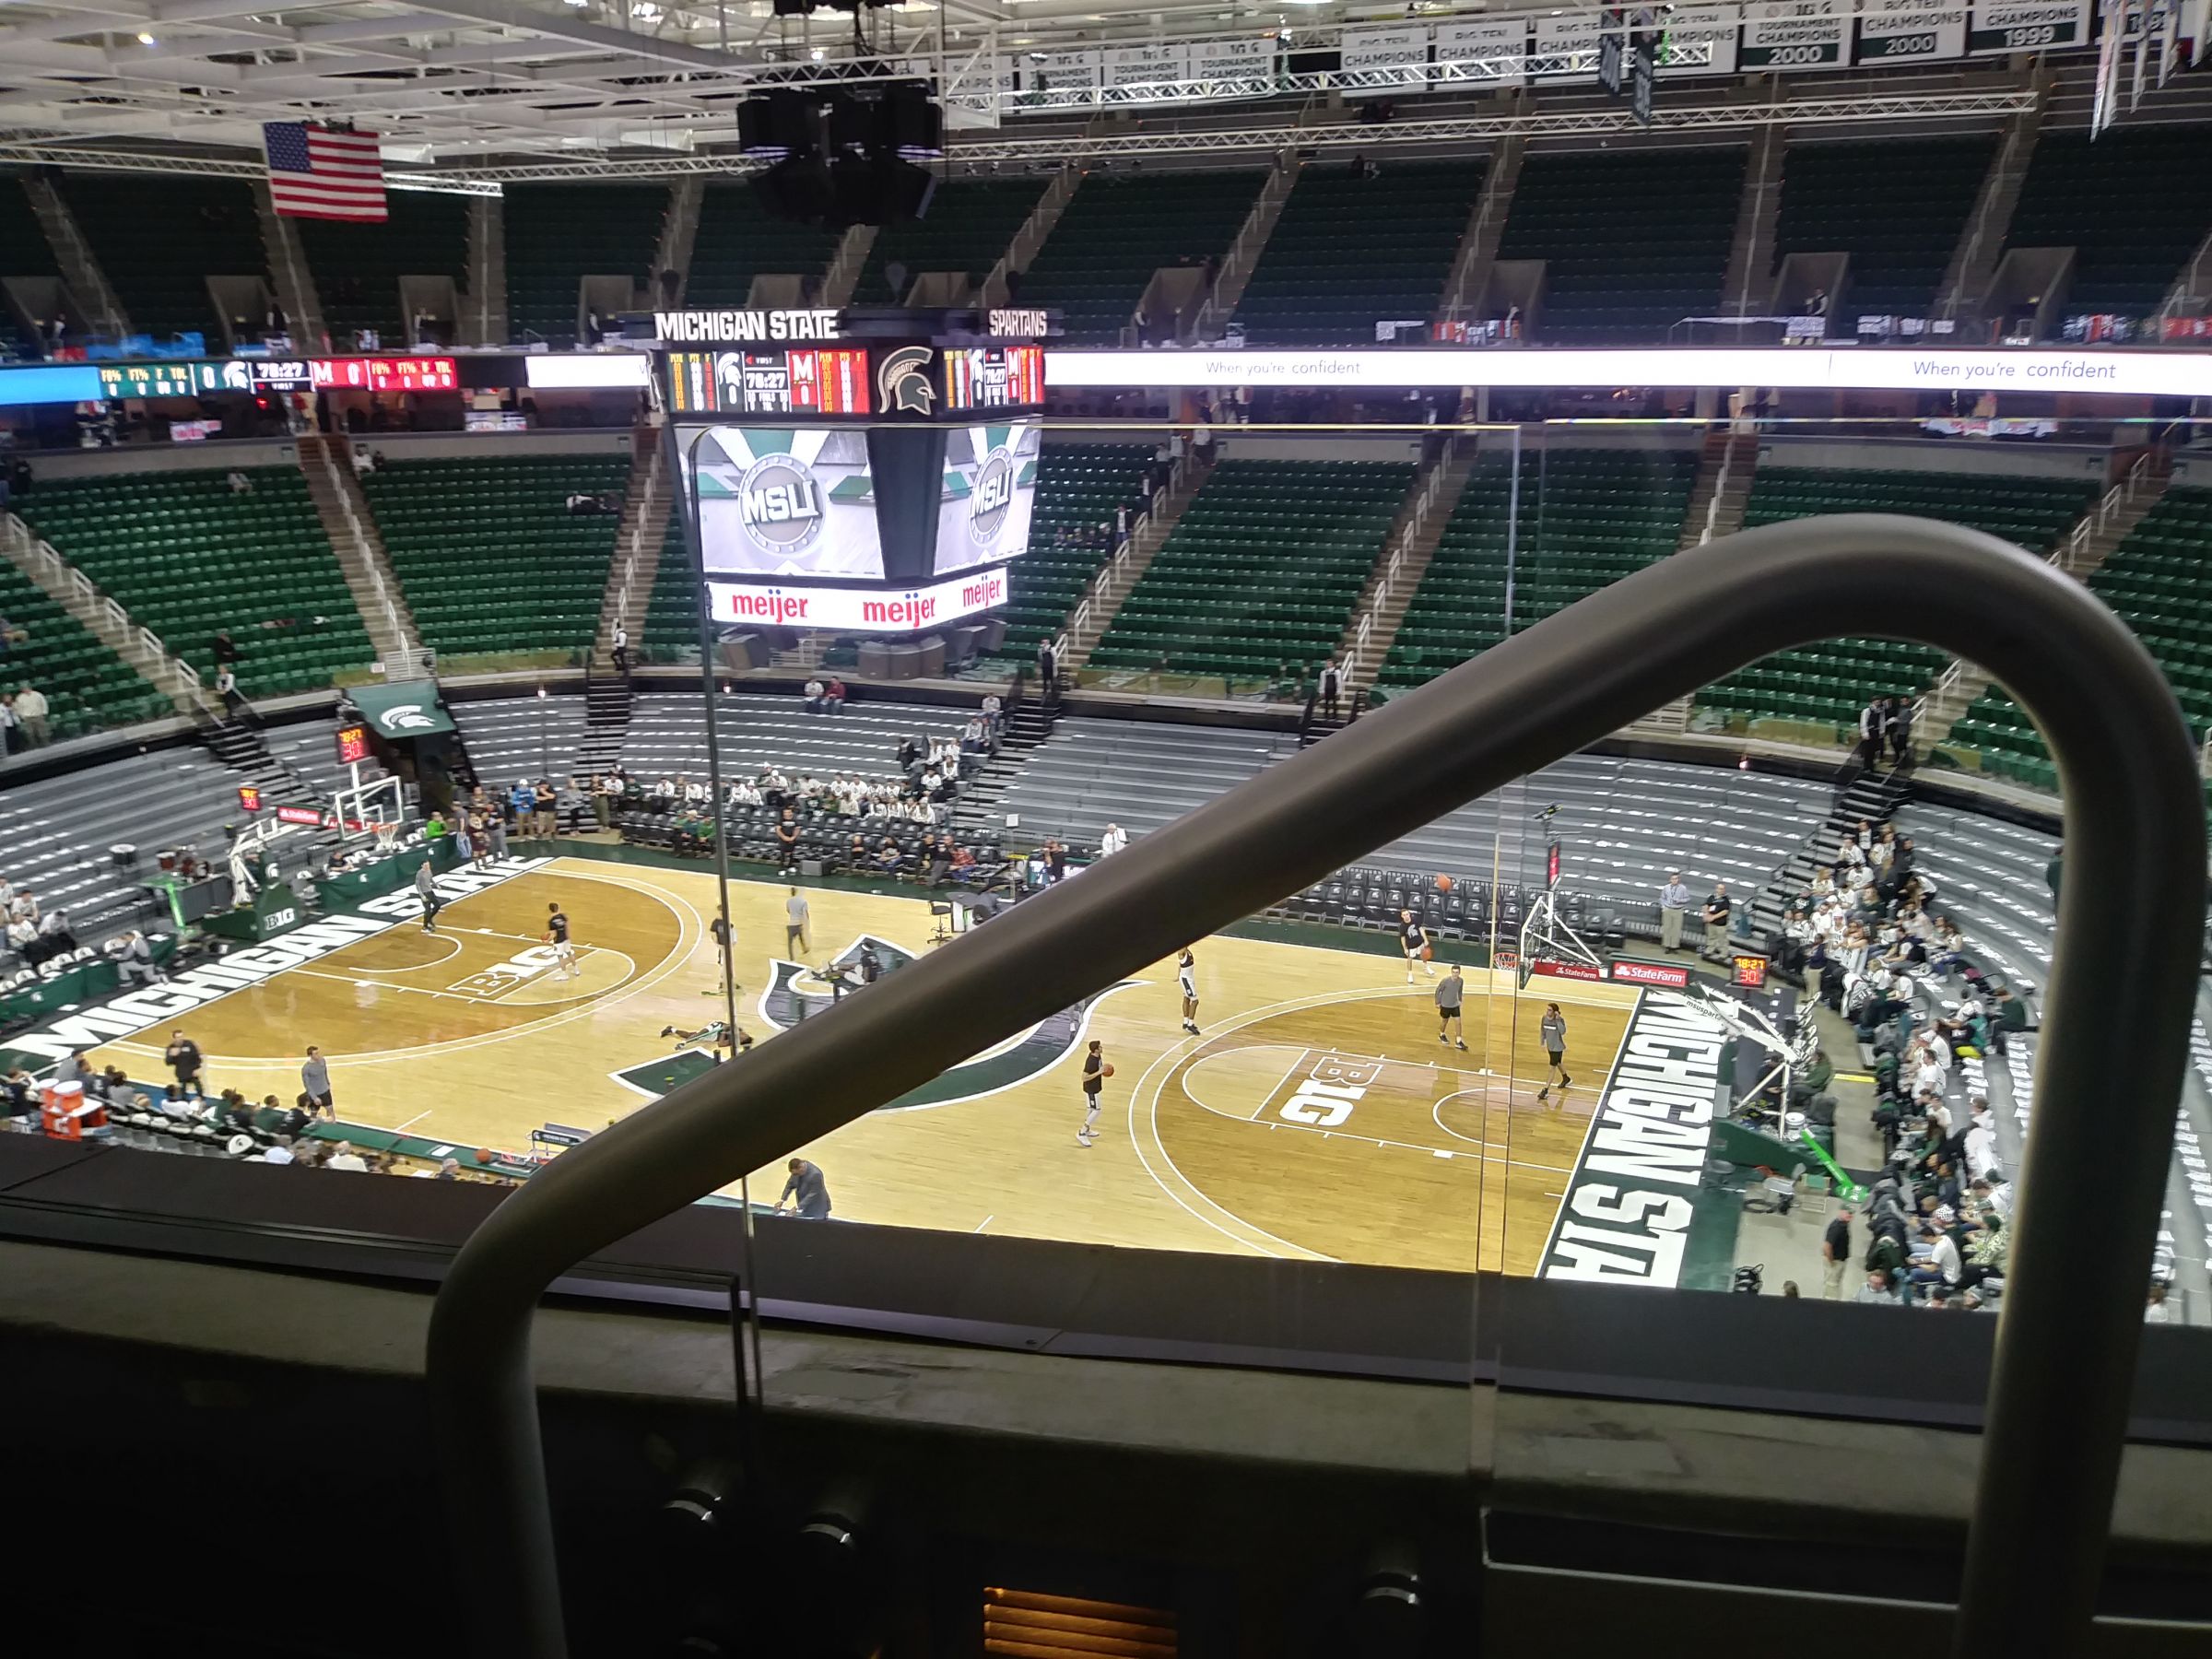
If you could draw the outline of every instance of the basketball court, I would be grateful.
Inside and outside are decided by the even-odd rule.
[[[1466,973],[1464,1050],[1441,1042],[1431,979],[1407,980],[1400,956],[1218,936],[1196,943],[1200,1035],[1182,1032],[1174,961],[1163,961],[1002,1043],[804,1150],[826,1171],[837,1214],[845,1219],[1120,1245],[1326,1258],[1424,1268],[1534,1270],[1637,997],[1615,986]],[[569,855],[441,877],[453,896],[425,934],[411,892],[374,900],[301,959],[264,949],[265,977],[97,1049],[144,1084],[167,1081],[160,1055],[173,1028],[200,1043],[210,1084],[292,1100],[306,1044],[324,1050],[340,1120],[452,1143],[520,1152],[547,1122],[596,1130],[707,1068],[705,1053],[680,1041],[723,1017],[709,874]],[[925,900],[810,888],[806,946],[785,959],[782,884],[739,880],[731,884],[741,1026],[759,1041],[835,1006],[827,966],[869,948],[894,973],[932,948]],[[1096,1147],[1079,1146],[1081,1052],[1095,1037],[1113,1065]],[[1539,1101],[1547,1071],[1537,1024],[1553,999],[1567,1017],[1570,1088]],[[541,936],[552,906],[570,916],[577,959],[569,976]],[[753,1196],[774,1198],[782,1169],[755,1176]]]

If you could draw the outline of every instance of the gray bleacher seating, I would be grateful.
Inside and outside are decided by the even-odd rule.
[[[478,776],[487,787],[508,787],[520,779],[563,778],[579,771],[578,757],[586,725],[585,699],[576,696],[527,697],[480,700],[457,700],[448,704]]]
[[[795,693],[745,693],[724,694],[717,703],[717,731],[725,782],[772,763],[789,773],[890,775],[897,771],[895,752],[902,737],[914,734],[958,736],[976,711],[972,706],[912,704],[866,700],[849,703],[837,714],[810,714]],[[677,772],[703,778],[708,767],[700,695],[694,690],[678,693],[641,693],[636,698],[621,756],[622,766],[641,780]]]
[[[1371,855],[1375,865],[1430,875],[1486,878],[1492,867],[1494,840],[1503,881],[1541,887],[1547,830],[1537,816],[1548,805],[1561,808],[1550,828],[1563,842],[1563,885],[1614,910],[1633,931],[1657,932],[1656,889],[1668,873],[1679,869],[1693,885],[1723,880],[1747,897],[1774,872],[1825,808],[1828,791],[1818,783],[1737,771],[1596,756],[1576,756],[1445,817]],[[1018,816],[1024,838],[1055,834],[1090,847],[1110,820],[1141,837],[1296,751],[1289,736],[1195,726],[1070,718],[1036,749],[999,802],[1003,810]]]
[[[242,820],[236,792],[242,777],[196,748],[177,748],[127,757],[41,782],[11,785],[0,799],[0,873],[36,894],[43,910],[65,910],[79,944],[94,946],[156,913],[140,888],[163,849],[190,845],[205,855],[218,853],[226,843],[221,827]],[[138,849],[135,871],[119,870],[111,859],[110,848],[129,843]]]

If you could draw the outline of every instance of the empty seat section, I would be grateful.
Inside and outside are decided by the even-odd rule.
[[[8,635],[5,651],[0,651],[0,696],[9,696],[24,685],[37,688],[49,700],[49,720],[55,737],[174,712],[168,701],[11,562],[0,558],[0,632]]]
[[[1954,523],[2003,537],[2040,555],[2052,547],[2095,499],[2088,481],[2022,477],[1983,477],[1903,470],[1856,470],[1766,466],[1757,473],[1746,513],[1746,527],[1811,516],[1852,512],[1900,513]],[[1709,706],[1764,716],[1849,725],[1872,696],[1912,694],[1927,685],[1947,658],[1932,647],[1892,640],[1853,638],[1831,641],[1771,656],[1705,688],[1697,700]]]
[[[1025,274],[1020,292],[1024,303],[1063,307],[1068,340],[1112,343],[1129,323],[1156,269],[1183,263],[1201,267],[1208,257],[1226,254],[1264,182],[1256,171],[1114,176],[1093,171],[1084,179]]]
[[[1542,343],[1577,345],[1653,343],[1683,316],[1712,313],[1719,300],[1743,189],[1746,154],[1740,147],[1530,155],[1521,171],[1498,253],[1500,259],[1547,262],[1535,332]]]
[[[1017,659],[1031,655],[1038,641],[1056,630],[1112,548],[1115,509],[1126,503],[1133,518],[1142,509],[1144,479],[1154,452],[1143,444],[1053,444],[1041,448],[1029,550],[1009,567],[1009,601],[1001,614],[1007,630],[1001,655]]]
[[[234,493],[224,472],[165,472],[42,480],[15,505],[25,521],[178,654],[212,681],[217,668],[209,647],[217,631],[229,628],[240,651],[239,686],[251,698],[328,686],[339,673],[359,674],[374,659],[373,652],[300,474],[293,467],[243,468],[251,492]]]
[[[1002,257],[1041,196],[1046,182],[1037,177],[1024,178],[946,180],[938,183],[924,220],[883,227],[869,248],[853,297],[856,303],[903,304],[907,288],[894,292],[886,274],[890,264],[905,266],[907,288],[926,272],[962,272],[979,285]]]
[[[1347,166],[1310,166],[1300,174],[1237,308],[1251,341],[1274,346],[1322,346],[1372,342],[1379,319],[1428,319],[1434,313],[1485,171],[1478,159],[1434,163],[1389,163],[1373,178],[1355,178]]]
[[[521,184],[507,189],[502,206],[510,324],[517,339],[534,334],[555,345],[571,345],[578,338],[581,282],[585,276],[624,276],[643,289],[647,285],[671,191],[667,185]]]
[[[1135,585],[1088,661],[1095,667],[1216,677],[1234,682],[1290,680],[1333,653],[1414,474],[1411,463],[1230,460],[1218,464]]]
[[[206,279],[210,276],[265,276],[268,266],[261,238],[252,185],[240,179],[170,175],[98,174],[70,171],[59,185],[73,216],[135,331],[159,336],[196,331],[218,352],[226,337]],[[244,320],[257,338],[265,319],[255,315]]]
[[[1514,632],[1675,551],[1696,474],[1697,455],[1688,451],[1561,448],[1544,453],[1523,453],[1517,533],[1512,547]],[[1409,689],[1462,663],[1504,637],[1512,472],[1511,454],[1483,453],[1448,521],[1377,677],[1385,690]]]
[[[2088,585],[2133,628],[2164,669],[2197,736],[2212,732],[2212,488],[2172,487],[2090,577]],[[1981,750],[1985,768],[2045,789],[2056,787],[2055,774],[2043,744],[2026,716],[2004,691],[1992,686],[1952,728],[1951,742]]]
[[[684,292],[686,303],[695,308],[747,306],[754,276],[765,274],[790,274],[810,278],[822,277],[835,254],[841,233],[771,216],[750,182],[709,184],[703,192],[689,268]]]
[[[2077,253],[2064,305],[2066,312],[2147,316],[2159,307],[2180,270],[2212,228],[2212,168],[2205,164],[2212,147],[2212,129],[2165,126],[2129,128],[2124,125],[2091,139],[2080,134],[2045,135],[2037,144],[2007,234],[2007,248],[2073,246]]]
[[[356,330],[377,330],[384,349],[403,348],[410,343],[400,291],[401,276],[442,276],[452,278],[459,293],[466,293],[468,198],[421,191],[394,191],[387,194],[388,220],[381,226],[307,218],[295,221],[335,348],[348,348]]]
[[[1994,139],[1978,135],[1967,138],[1793,145],[1786,150],[1775,241],[1775,267],[1790,253],[1845,252],[1851,255],[1847,282],[1831,299],[1831,332],[1851,335],[1860,314],[1926,317],[1989,165]]]
[[[393,462],[362,480],[396,573],[427,643],[442,655],[587,651],[594,636],[618,527],[616,514],[572,515],[565,504],[571,494],[620,495],[628,478],[629,458],[618,453]]]
[[[696,660],[699,645],[697,585],[692,575],[680,508],[671,512],[661,554],[640,632],[644,660],[654,662]]]

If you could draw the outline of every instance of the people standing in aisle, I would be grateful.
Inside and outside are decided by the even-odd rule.
[[[1036,658],[1042,699],[1049,701],[1056,697],[1058,686],[1058,659],[1052,641],[1048,638],[1039,641]]]
[[[1662,933],[1661,941],[1663,948],[1672,951],[1680,947],[1686,914],[1692,901],[1692,896],[1678,872],[1671,873],[1660,890]]]
[[[1436,987],[1434,997],[1440,1017],[1439,1041],[1465,1052],[1468,1049],[1464,1038],[1463,1010],[1464,994],[1464,978],[1461,967],[1455,963],[1450,966],[1445,975]]]
[[[1566,1105],[1567,1087],[1575,1080],[1567,1075],[1567,1016],[1560,1013],[1559,1003],[1545,1003],[1543,1019],[1536,1025],[1536,1034],[1543,1040],[1545,1059],[1550,1063],[1551,1069],[1544,1075],[1544,1087],[1536,1090],[1536,1102],[1541,1105],[1556,1087],[1559,1092],[1559,1105]]]
[[[1180,955],[1178,966],[1178,982],[1182,999],[1182,1029],[1187,1034],[1199,1035],[1199,1028],[1195,1022],[1198,1002],[1194,959],[1192,951],[1186,947]]]
[[[1333,656],[1324,662],[1319,677],[1318,700],[1324,717],[1332,722],[1338,718],[1342,686],[1342,671],[1335,658]]]
[[[630,677],[630,670],[628,630],[618,620],[613,631],[610,655],[614,666],[626,681]]]
[[[1912,704],[1911,698],[1900,696],[1890,700],[1885,721],[1885,733],[1891,753],[1892,770],[1907,765],[1912,747]]]

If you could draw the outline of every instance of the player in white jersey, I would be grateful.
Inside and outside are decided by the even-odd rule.
[[[1182,1029],[1188,1034],[1199,1034],[1199,1028],[1195,1022],[1198,1002],[1194,954],[1186,947],[1179,956],[1178,979],[1182,1006]]]

